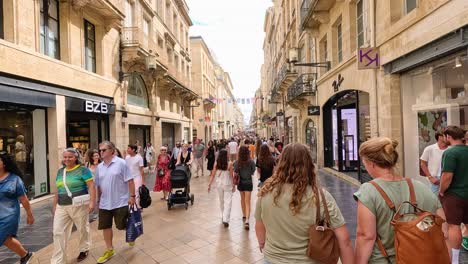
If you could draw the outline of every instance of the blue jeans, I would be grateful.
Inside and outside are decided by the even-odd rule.
[[[431,183],[430,182],[431,186],[431,190],[436,196],[437,198],[439,194],[440,185],[435,185]],[[440,180],[440,176],[433,176],[436,178]]]

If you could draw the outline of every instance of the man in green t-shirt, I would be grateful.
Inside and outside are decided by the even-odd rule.
[[[442,171],[439,194],[449,228],[449,243],[452,253],[452,263],[458,263],[460,246],[462,242],[462,234],[460,225],[463,223],[468,223],[468,147],[463,144],[464,134],[464,130],[456,126],[448,126],[444,132],[447,141],[451,147],[445,151],[442,157]]]

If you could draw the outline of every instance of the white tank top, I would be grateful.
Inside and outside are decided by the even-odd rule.
[[[218,170],[216,173],[216,180],[217,186],[232,186],[233,184],[232,179],[230,176],[230,174],[228,170],[224,171]]]

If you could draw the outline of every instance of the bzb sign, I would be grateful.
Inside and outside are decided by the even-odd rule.
[[[85,100],[85,112],[95,113],[108,114],[109,112],[108,105],[105,103],[101,102],[91,101]]]

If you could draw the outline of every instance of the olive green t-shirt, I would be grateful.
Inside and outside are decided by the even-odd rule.
[[[308,230],[311,225],[315,224],[316,215],[315,198],[312,202],[313,195],[312,188],[308,186],[307,191],[301,202],[302,206],[299,213],[295,215],[288,207],[292,197],[292,184],[285,184],[282,191],[277,201],[277,206],[273,202],[273,195],[274,191],[266,194],[262,197],[257,198],[255,217],[257,221],[262,221],[266,228],[266,238],[264,250],[265,258],[272,263],[297,263],[304,264],[317,263],[307,257],[306,253],[308,242]],[[331,220],[331,224],[334,229],[344,225],[345,221],[334,199],[331,194],[324,190],[324,194],[326,198]],[[322,220],[324,216],[322,203],[321,210]]]
[[[394,215],[393,211],[390,209],[381,195],[371,183],[364,183],[354,195],[355,199],[359,200],[367,208],[376,216],[376,221],[377,233],[381,240],[388,254],[391,258],[392,263],[395,263],[394,240],[394,231],[391,225],[391,221]],[[386,181],[379,179],[373,180],[382,188],[396,206],[397,209],[402,202],[410,200],[409,188],[406,180],[396,181]],[[437,198],[425,184],[416,180],[412,180],[415,189],[417,205],[421,209],[435,213],[437,209],[441,208],[441,204]],[[388,262],[383,256],[375,242],[373,250],[368,263],[377,264],[388,264]],[[409,213],[413,211],[409,205],[404,205],[399,213]]]
[[[451,193],[463,199],[468,199],[468,146],[462,145],[455,145],[448,148],[444,153],[442,157],[442,172],[449,172],[453,173],[453,177],[451,183],[446,191],[447,193]]]

